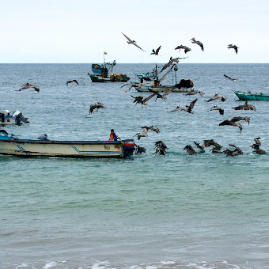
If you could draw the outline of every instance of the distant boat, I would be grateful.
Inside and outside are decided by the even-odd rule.
[[[7,125],[22,125],[24,123],[29,123],[30,121],[29,119],[24,117],[20,111],[16,110],[15,111],[14,113],[10,114],[11,113],[7,110],[2,111],[4,112],[0,112],[0,125],[4,126]]]
[[[242,100],[247,101],[251,100],[260,101],[269,101],[269,95],[261,94],[263,93],[258,94],[258,93],[255,94],[242,92],[240,91],[234,91],[234,92],[239,99]]]
[[[132,139],[116,141],[61,141],[39,140],[19,139],[13,135],[9,135],[5,130],[0,130],[0,154],[5,155],[9,155],[27,157],[35,156],[56,157],[65,157],[78,158],[95,157],[122,158],[127,157],[133,155],[134,149],[134,140]]]
[[[94,82],[127,82],[130,78],[124,74],[116,73],[112,73],[113,69],[113,68],[116,64],[116,63],[115,59],[113,62],[105,62],[102,64],[101,65],[97,64],[92,64],[92,70],[93,74],[88,73],[93,83]]]

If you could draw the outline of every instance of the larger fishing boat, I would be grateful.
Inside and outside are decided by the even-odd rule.
[[[126,82],[130,79],[127,75],[119,73],[111,73],[113,72],[113,68],[116,64],[116,63],[115,59],[113,62],[105,62],[104,60],[104,63],[100,65],[95,63],[92,64],[92,74],[88,73],[93,83],[94,82]]]
[[[174,92],[189,92],[191,87],[193,87],[193,83],[191,80],[187,79],[188,80],[182,79],[177,85],[176,83],[177,79],[176,72],[178,69],[176,65],[175,64],[171,66],[171,68],[160,78],[159,79],[158,72],[158,68],[156,64],[156,66],[151,72],[145,73],[141,73],[135,74],[138,81],[132,82],[132,87],[133,87],[139,92],[150,92],[154,91],[159,92],[167,92],[171,90]],[[168,74],[172,72],[173,70],[174,72],[174,85],[162,85],[162,81],[166,78]]]
[[[266,95],[262,93],[255,93],[255,94],[248,92],[249,93],[238,91],[234,91],[234,92],[239,99],[242,100],[247,101],[251,100],[258,101],[269,101],[269,95]]]
[[[95,157],[122,158],[127,157],[133,155],[135,147],[134,140],[132,139],[116,141],[53,141],[46,139],[41,140],[19,139],[14,135],[10,135],[4,130],[0,130],[0,154],[5,155],[9,155],[25,157],[37,156],[54,157],[67,157],[78,158]]]

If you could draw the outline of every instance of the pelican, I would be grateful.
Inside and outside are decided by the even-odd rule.
[[[159,46],[156,50],[156,51],[153,49],[151,54],[149,55],[154,55],[158,56],[158,54],[161,48],[161,46]]]
[[[140,128],[143,128],[144,131],[144,127],[147,131],[150,130],[156,132],[158,135],[160,132],[159,128],[153,128],[153,126],[148,126],[150,127],[146,126],[144,126]]]
[[[217,110],[218,110],[220,115],[224,115],[224,109],[221,108],[215,105],[215,106],[210,109],[210,111]]]
[[[141,147],[138,145],[134,144],[135,148],[135,153],[136,155],[144,153],[146,153],[146,148],[145,147]]]
[[[197,153],[196,152],[191,145],[186,145],[184,149],[182,150],[186,150],[189,155],[196,155]]]
[[[201,147],[200,143],[198,143],[194,141],[195,146],[202,151],[206,151],[204,149],[205,147],[204,143]]]
[[[191,47],[190,49],[189,47],[182,45],[178,46],[174,49],[177,50],[178,49],[180,53],[180,50],[183,49],[185,53],[185,54],[190,51],[191,51]]]
[[[202,91],[191,89],[193,90],[189,91],[186,95],[185,93],[186,96],[191,95],[200,94],[202,97],[204,94],[204,92],[200,92]]]
[[[170,90],[166,92],[162,95],[157,91],[150,88],[148,88],[150,92],[152,92],[156,94],[157,96],[155,101],[159,98],[161,98],[163,100],[167,99],[166,96],[175,90],[172,88]]]
[[[71,81],[67,81],[66,83],[67,87],[69,83],[73,83],[74,81],[78,86],[79,84],[77,80],[69,80]]]
[[[248,101],[246,101],[244,105],[236,106],[238,107],[233,107],[233,109],[238,110],[252,110],[256,111],[256,107],[253,105],[248,104]]]
[[[237,81],[237,79],[232,78],[224,74],[224,78],[225,77],[230,80],[233,81]]]
[[[238,53],[238,49],[239,47],[235,45],[229,44],[228,46],[229,50],[231,48],[235,50],[236,54]]]
[[[198,41],[193,37],[194,38],[190,39],[193,44],[196,44],[200,46],[202,51],[204,51],[204,47],[202,42]]]
[[[239,121],[244,120],[249,123],[250,120],[249,117],[235,117],[230,120],[226,120],[220,123],[219,126],[229,125],[232,126],[237,127],[240,129],[240,133],[242,130],[242,125],[239,123],[236,122]]]
[[[180,59],[187,59],[185,58],[179,58],[181,57],[174,58],[170,57],[169,62],[163,66],[160,72],[160,73],[172,64],[174,63],[178,63]]]
[[[23,86],[22,87],[22,88],[16,91],[21,91],[25,89],[32,88],[36,89],[34,90],[38,92],[40,91],[39,87],[28,83],[27,83]]]
[[[167,147],[162,141],[158,141],[156,142],[155,143],[155,147],[156,149],[155,154],[159,153],[161,155],[166,155],[166,151]]]
[[[198,99],[196,99],[192,101],[188,107],[187,105],[184,107],[177,106],[176,109],[175,109],[170,112],[180,111],[178,110],[183,111],[193,114],[194,114],[192,110],[195,104]]]
[[[148,137],[147,132],[148,131],[147,128],[141,127],[143,129],[142,133],[139,132],[133,136],[137,136],[137,138],[139,141],[141,137]]]
[[[134,103],[136,103],[135,106],[139,103],[142,105],[147,105],[147,104],[146,102],[150,100],[150,99],[156,95],[156,93],[151,94],[153,95],[148,96],[148,97],[143,99],[143,96],[136,96],[138,97],[130,96],[134,98],[133,104]]]
[[[211,139],[209,140],[204,140],[204,145],[203,143],[202,147],[208,147],[213,146],[220,149],[221,147],[222,149],[222,146],[214,141],[215,140]]]
[[[144,51],[141,47],[137,45],[135,40],[131,40],[129,37],[122,33],[126,38],[128,41],[127,42],[128,44],[132,44],[143,51]]]
[[[260,141],[261,138],[259,137],[255,138],[254,137],[255,144],[254,144],[251,146],[250,147],[254,149],[254,151],[258,154],[266,154],[266,152],[264,150],[260,149],[261,142]]]
[[[104,106],[105,105],[99,102],[96,103],[95,103],[91,105],[90,106],[89,114],[92,114],[95,108],[96,110],[97,108],[97,112],[99,108],[107,108]]]
[[[222,95],[221,95],[217,93],[215,95],[207,101],[208,102],[220,99],[222,102],[226,101],[227,98]]]

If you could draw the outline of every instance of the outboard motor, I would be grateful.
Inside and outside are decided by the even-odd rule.
[[[30,120],[29,119],[24,117],[21,112],[17,111],[16,110],[13,115],[17,118],[16,119],[19,121],[17,122],[23,121],[25,123],[30,123]],[[17,113],[15,112],[19,112],[20,113]],[[14,114],[16,113],[16,115],[14,115]]]
[[[124,157],[127,157],[132,156],[135,149],[135,144],[133,139],[130,139],[126,140],[122,140],[123,144],[124,143],[123,147],[124,153]]]

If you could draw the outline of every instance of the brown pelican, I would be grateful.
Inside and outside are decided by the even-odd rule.
[[[143,129],[142,133],[139,133],[139,132],[133,136],[137,136],[137,137],[139,141],[141,137],[148,137],[147,133],[148,129],[143,127],[140,127]]]
[[[193,114],[192,110],[195,104],[198,99],[196,99],[192,101],[188,107],[187,105],[184,107],[177,106],[176,109],[175,109],[170,112],[180,111],[178,110],[183,111]]]
[[[158,141],[156,142],[155,143],[155,147],[156,149],[155,154],[159,153],[161,155],[166,155],[166,151],[167,147],[162,141]]]
[[[146,148],[145,147],[141,147],[138,145],[134,144],[135,148],[135,153],[136,155],[144,153],[146,153]]]
[[[234,157],[239,155],[243,155],[243,154],[242,150],[238,147],[232,144],[229,144],[230,147],[234,147],[236,149],[232,150],[227,148],[222,152],[224,153],[228,156],[230,156]]]
[[[142,48],[137,45],[135,40],[132,40],[124,34],[122,33],[126,38],[128,41],[127,42],[128,44],[132,44],[143,51],[144,51]]]
[[[161,98],[163,100],[167,99],[166,96],[175,90],[172,88],[168,91],[166,92],[162,95],[157,91],[154,90],[150,88],[148,88],[150,92],[152,92],[156,94],[157,96],[155,101],[159,98]]]
[[[237,79],[232,78],[224,74],[224,78],[225,77],[228,79],[233,81],[237,81]]]
[[[190,39],[193,44],[196,44],[200,46],[202,51],[204,51],[204,49],[203,42],[202,44],[199,40],[198,42],[195,38],[191,38],[193,39]]]
[[[220,126],[228,125],[237,127],[240,129],[240,133],[242,130],[242,125],[239,123],[236,122],[239,121],[244,120],[249,123],[250,120],[249,117],[235,117],[230,120],[226,120],[220,123],[219,126]]]
[[[235,45],[229,44],[228,46],[229,50],[230,48],[234,49],[236,53],[238,53],[238,49],[239,47]]]
[[[213,101],[219,99],[223,102],[226,101],[227,98],[222,95],[218,94],[217,92],[212,98],[207,101],[208,102]]]
[[[34,88],[35,90],[35,91],[39,92],[40,91],[39,87],[28,83],[27,83],[20,89],[16,91],[19,91],[30,88]]]
[[[153,126],[148,126],[150,127],[146,126],[144,126],[140,128],[143,128],[144,131],[144,127],[147,131],[150,130],[156,132],[158,135],[160,132],[159,128],[153,128]]]
[[[130,86],[128,90],[129,92],[133,86],[134,88],[138,86],[139,87],[143,84],[136,82],[133,83],[130,83],[122,85],[121,88],[125,87],[126,86]]]
[[[238,110],[252,110],[256,111],[256,107],[253,105],[248,104],[248,101],[246,101],[244,105],[236,106],[238,107],[233,107],[233,109]]]
[[[161,48],[161,46],[159,46],[156,51],[153,49],[151,54],[149,55],[157,55],[158,57],[158,54]]]
[[[169,62],[163,66],[160,72],[160,73],[172,64],[174,63],[178,63],[180,59],[187,59],[185,58],[178,58],[180,57],[174,58],[170,57]]]
[[[208,147],[213,146],[220,149],[221,147],[222,149],[222,146],[214,141],[215,140],[211,139],[209,140],[204,140],[204,145],[203,143],[202,147]]]
[[[261,138],[259,137],[255,138],[254,137],[255,144],[254,144],[251,146],[250,147],[254,149],[254,151],[258,154],[266,154],[266,152],[264,150],[260,149],[261,142],[260,141]]]
[[[95,103],[91,105],[90,106],[89,114],[92,114],[95,108],[96,110],[97,108],[97,112],[99,108],[107,108],[104,106],[105,105],[99,102],[96,103]]]
[[[201,147],[200,143],[198,143],[194,141],[195,146],[202,151],[204,151],[205,146],[204,143]]]
[[[222,153],[221,149],[222,145],[221,147],[214,146],[210,151],[213,153],[211,154],[216,153]]]
[[[215,105],[215,106],[210,109],[210,111],[217,110],[218,110],[220,115],[224,115],[224,109],[221,108]]]
[[[136,96],[138,97],[130,96],[134,98],[133,104],[134,103],[136,103],[135,106],[139,103],[142,105],[147,105],[147,104],[146,102],[150,100],[150,99],[156,95],[156,93],[151,94],[153,95],[148,96],[148,97],[143,99],[143,96]]]
[[[186,95],[185,93],[186,96],[191,95],[200,94],[202,97],[204,94],[204,93],[198,90],[191,89],[193,90],[189,91]]]
[[[189,155],[196,155],[197,153],[196,152],[191,145],[186,145],[184,149],[182,150],[186,150]]]
[[[66,83],[67,87],[69,83],[73,83],[74,81],[78,86],[79,82],[78,84],[77,80],[69,80],[71,81],[67,81]]]
[[[182,45],[178,46],[174,49],[177,50],[178,49],[180,53],[180,49],[183,49],[185,53],[185,54],[190,51],[191,51],[191,47],[190,49],[189,47]]]

